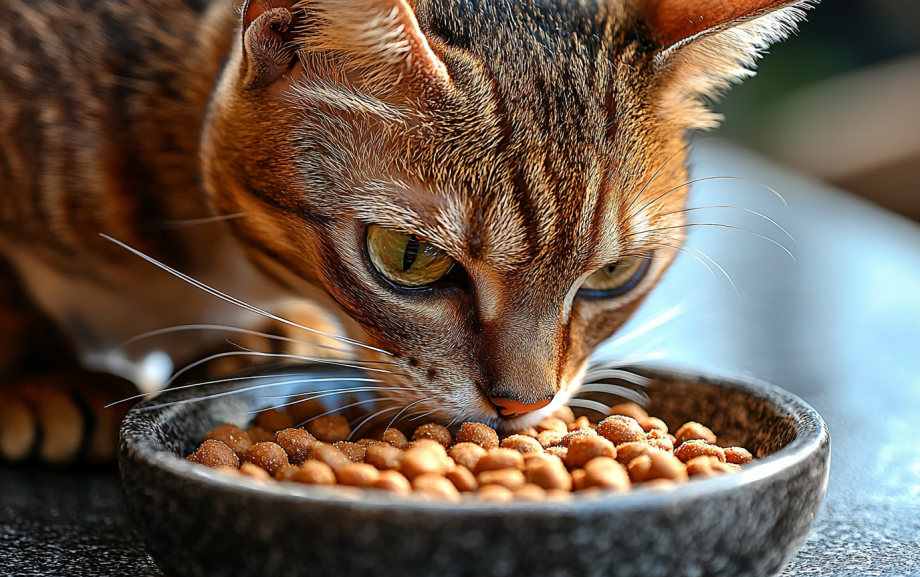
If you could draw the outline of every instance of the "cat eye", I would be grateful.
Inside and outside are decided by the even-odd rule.
[[[616,296],[627,292],[635,287],[644,275],[648,267],[650,259],[648,255],[643,256],[630,256],[603,267],[588,277],[581,286],[579,294],[583,296],[599,298]]]
[[[394,284],[406,287],[421,287],[432,283],[447,275],[455,261],[441,250],[412,234],[407,234],[372,224],[367,231],[367,251],[371,261],[377,271]]]

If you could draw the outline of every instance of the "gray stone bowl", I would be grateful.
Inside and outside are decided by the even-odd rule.
[[[777,575],[807,536],[827,488],[831,444],[825,423],[812,407],[776,386],[750,379],[705,376],[652,368],[635,369],[653,380],[646,388],[650,413],[663,418],[672,429],[692,419],[710,425],[723,443],[745,445],[759,458],[739,473],[691,482],[669,489],[635,489],[626,493],[576,494],[569,502],[492,504],[472,501],[453,504],[420,501],[376,491],[344,490],[287,483],[259,483],[227,476],[187,462],[183,457],[192,452],[208,430],[226,421],[245,426],[254,411],[279,403],[279,397],[305,391],[303,382],[290,384],[291,375],[331,379],[321,383],[332,388],[362,374],[326,365],[273,369],[268,376],[168,391],[135,407],[121,425],[120,466],[127,507],[155,562],[167,576],[437,576],[706,576]],[[213,396],[205,402],[186,402],[199,396]],[[242,391],[254,384],[267,386]]]

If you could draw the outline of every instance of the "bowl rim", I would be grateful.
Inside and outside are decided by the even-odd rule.
[[[261,481],[224,474],[209,468],[196,465],[174,455],[160,445],[128,428],[137,419],[152,420],[173,408],[145,409],[162,395],[140,403],[131,409],[121,424],[119,467],[124,478],[125,461],[134,460],[214,491],[237,492],[258,499],[276,500],[294,507],[314,504],[339,505],[344,509],[359,509],[365,512],[439,512],[457,515],[493,515],[512,511],[517,515],[532,513],[543,517],[548,513],[581,514],[667,507],[723,494],[727,491],[755,484],[790,470],[811,458],[830,442],[828,427],[816,410],[798,396],[768,382],[747,376],[711,370],[676,368],[658,364],[631,365],[628,370],[743,391],[768,400],[782,413],[792,417],[797,436],[791,443],[773,454],[757,460],[737,473],[690,481],[665,488],[656,487],[632,489],[624,492],[594,491],[575,493],[566,501],[523,501],[493,502],[471,499],[457,502],[421,499],[387,492],[340,486],[323,486]],[[309,370],[314,365],[302,365],[293,370]],[[319,366],[326,371],[330,366]]]

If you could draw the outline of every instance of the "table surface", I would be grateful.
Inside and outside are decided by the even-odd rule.
[[[693,226],[688,243],[720,264],[733,283],[716,268],[683,254],[637,316],[598,355],[755,376],[775,383],[803,397],[825,418],[831,430],[833,459],[827,496],[808,539],[782,575],[920,575],[920,445],[916,428],[920,421],[920,226],[816,182],[791,174],[730,144],[708,142],[697,145],[693,154],[694,177],[736,176],[767,184],[784,194],[788,207],[769,191],[753,183],[736,180],[709,180],[696,185],[691,202],[698,207],[738,206],[767,216],[782,225],[795,241],[759,215],[731,208],[704,208],[690,213],[698,223],[718,223],[749,230],[753,235],[728,227]],[[0,574],[161,576],[126,518],[116,472],[56,472],[8,467],[0,469]],[[787,246],[796,259],[758,235],[766,236]]]

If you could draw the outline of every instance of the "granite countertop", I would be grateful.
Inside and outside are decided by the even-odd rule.
[[[688,242],[720,263],[731,276],[735,288],[712,275],[692,258],[680,258],[642,310],[599,355],[645,357],[685,367],[752,375],[784,387],[811,403],[827,421],[832,437],[832,466],[827,496],[809,538],[782,575],[920,576],[920,408],[920,226],[825,186],[787,172],[730,145],[707,142],[694,151],[694,176],[733,175],[767,183],[785,195],[789,208],[755,185],[736,181],[707,181],[693,191],[695,206],[739,206],[765,214],[780,222],[796,241],[785,240],[797,260],[757,236],[714,227],[695,227]],[[0,466],[0,575],[80,575],[161,576],[134,533],[123,506],[117,473],[113,470],[55,471]],[[742,211],[707,214],[699,210],[699,222],[724,222],[781,240],[785,236],[763,219]]]

